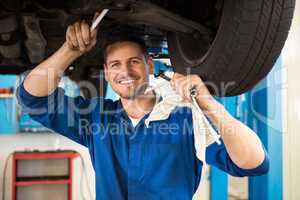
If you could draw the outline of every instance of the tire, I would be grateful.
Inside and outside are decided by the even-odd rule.
[[[242,94],[256,85],[259,81],[265,77],[272,68],[276,60],[280,54],[288,34],[292,20],[295,4],[295,0],[224,0],[222,15],[217,33],[212,43],[208,43],[189,35],[185,35],[173,32],[168,34],[168,44],[171,61],[175,71],[182,73],[189,71],[194,74],[200,75],[205,82],[212,93],[216,96],[230,96]]]

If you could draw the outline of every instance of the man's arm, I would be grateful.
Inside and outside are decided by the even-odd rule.
[[[215,100],[209,92],[207,88],[199,76],[195,75],[184,76],[179,74],[175,73],[171,82],[171,84],[176,91],[187,101],[191,101],[190,92],[190,88],[195,85],[197,86],[198,94],[196,99],[198,104],[207,116],[208,116],[219,131],[219,135],[220,134],[231,160],[239,167],[243,169],[253,169],[257,167],[262,164],[265,159],[265,153],[261,142],[257,135],[248,127],[230,115],[223,106]]]
[[[72,140],[88,147],[91,142],[92,137],[89,134],[88,126],[91,119],[91,112],[97,105],[97,101],[91,101],[80,97],[68,97],[61,88],[57,88],[57,85],[63,72],[73,61],[84,53],[90,50],[96,44],[96,31],[90,32],[89,26],[84,22],[78,23],[78,22],[73,25],[69,26],[66,35],[66,41],[60,49],[49,58],[36,67],[25,79],[18,88],[16,94],[23,111],[29,114],[31,118],[48,128],[71,139]]]
[[[32,95],[40,97],[43,96],[47,96],[53,92],[57,87],[61,77],[63,73],[71,64],[75,60],[83,54],[91,49],[96,43],[97,29],[90,31],[89,25],[85,21],[81,21],[69,26],[67,30],[66,37],[66,41],[59,50],[55,52],[52,56],[47,59],[40,64],[30,72],[24,81],[24,89]]]
[[[211,99],[206,102],[202,102],[201,97],[197,97],[197,101],[199,104],[202,103],[202,107],[205,107],[205,112],[207,115],[217,127],[218,129],[227,151],[231,159],[235,164],[241,168],[246,169],[252,169],[257,167],[264,161],[265,157],[265,153],[261,142],[259,138],[256,133],[247,126],[229,114],[222,104],[213,99]]]

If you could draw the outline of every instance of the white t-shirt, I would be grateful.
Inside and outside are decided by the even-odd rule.
[[[141,119],[142,118],[132,118],[128,116],[132,123],[133,127],[137,127],[136,126],[139,122]]]

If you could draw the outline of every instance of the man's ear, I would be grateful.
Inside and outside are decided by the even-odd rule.
[[[108,72],[107,67],[107,66],[104,62],[103,66],[104,72],[104,77],[107,82],[108,82],[108,77],[107,72],[108,74],[107,70]]]
[[[147,63],[149,67],[149,74],[154,74],[154,65],[155,67],[153,60],[151,56],[149,56],[147,60]]]

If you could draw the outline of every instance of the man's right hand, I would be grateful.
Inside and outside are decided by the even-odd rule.
[[[87,23],[84,19],[83,21],[77,22],[69,26],[68,26],[66,34],[66,43],[63,45],[71,51],[71,53],[78,57],[91,50],[95,45],[97,41],[97,34],[98,28],[97,28],[92,31],[91,32],[90,27]],[[96,13],[94,17],[94,21],[96,19],[99,14],[100,13]]]
[[[90,27],[85,21],[81,21],[73,24],[68,27],[66,35],[66,41],[63,46],[52,55],[48,58],[42,62],[29,73],[26,77],[24,83],[24,87],[31,95],[36,96],[47,96],[53,92],[57,87],[59,83],[61,77],[63,73],[72,63],[75,59],[79,57],[83,54],[89,51],[95,46],[97,38],[97,28],[92,31],[91,32]],[[100,14],[96,13],[94,17],[95,18]]]

